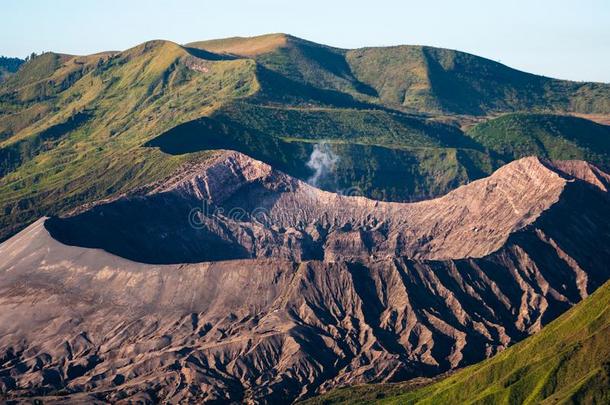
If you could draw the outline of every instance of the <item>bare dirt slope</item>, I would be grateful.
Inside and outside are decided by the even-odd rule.
[[[584,162],[551,163],[528,157],[508,164],[489,177],[460,188],[439,199],[410,204],[385,203],[320,191],[243,155],[229,151],[215,160],[186,168],[172,178],[130,195],[81,210],[66,218],[41,219],[0,246],[0,391],[4,398],[21,399],[44,395],[61,403],[134,401],[283,403],[343,384],[406,379],[422,375],[433,375],[483,359],[533,333],[594,290],[610,277],[609,175]]]
[[[229,152],[201,166],[191,167],[149,190],[100,205],[74,216],[47,221],[47,227],[56,239],[72,245],[97,247],[137,261],[152,263],[178,263],[240,258],[271,257],[300,261],[309,259],[342,260],[364,257],[379,258],[401,256],[417,259],[445,259],[483,256],[500,248],[511,233],[533,222],[540,214],[558,201],[568,180],[536,158],[521,159],[500,169],[490,177],[471,183],[437,199],[415,203],[391,203],[325,192],[275,170],[268,165],[236,152]],[[576,165],[584,169],[576,175],[595,182],[596,168],[583,162]]]

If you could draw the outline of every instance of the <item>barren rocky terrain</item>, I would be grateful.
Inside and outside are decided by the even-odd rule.
[[[584,298],[610,278],[609,174],[583,161],[551,162],[532,157],[510,162],[486,178],[469,183],[440,198],[414,203],[390,203],[322,191],[237,152],[225,152],[197,164],[185,165],[171,177],[125,195],[76,210],[67,216],[42,218],[0,245],[0,394],[6,399],[25,401],[44,395],[46,401],[77,403],[134,401],[284,403],[347,384],[403,380],[420,376],[433,376],[486,358],[533,333]]]

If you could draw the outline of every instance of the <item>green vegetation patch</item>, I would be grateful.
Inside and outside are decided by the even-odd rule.
[[[610,169],[610,126],[602,125],[589,120],[572,116],[543,114],[510,114],[478,124],[469,130],[467,134],[484,147],[496,154],[506,162],[526,156],[534,155],[557,160],[565,160],[574,159],[585,160],[598,165],[606,170]]]

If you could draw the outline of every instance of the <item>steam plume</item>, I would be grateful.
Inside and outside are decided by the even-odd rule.
[[[338,162],[339,158],[331,149],[327,143],[319,143],[314,146],[314,148],[307,163],[308,167],[314,170],[314,174],[308,179],[308,183],[319,188],[319,181],[330,173],[334,171],[336,163]]]

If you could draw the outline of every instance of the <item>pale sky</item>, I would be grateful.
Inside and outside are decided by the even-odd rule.
[[[168,39],[179,43],[232,36],[248,36],[274,32],[283,32],[321,43],[344,48],[404,44],[428,45],[461,50],[492,59],[524,71],[565,79],[610,82],[610,0],[516,0],[511,1],[473,0],[450,1],[432,0],[405,1],[375,0],[362,1],[310,0],[303,1],[275,0],[198,0],[167,1],[151,0],[1,0],[0,55],[24,57],[31,52],[52,51],[74,54],[86,54],[109,50],[122,50],[151,39]]]

